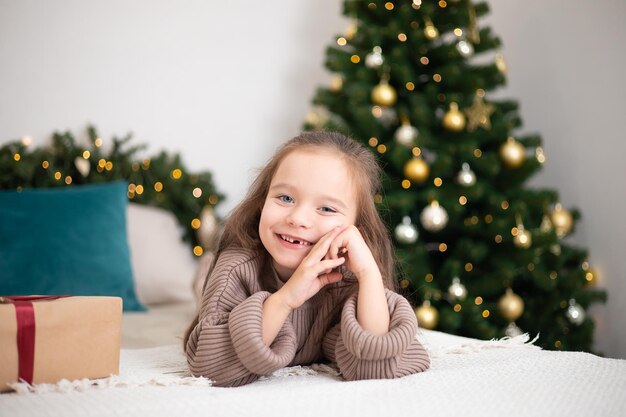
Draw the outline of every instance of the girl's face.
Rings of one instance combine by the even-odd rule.
[[[320,238],[337,226],[347,226],[355,223],[357,210],[357,197],[348,166],[342,159],[325,150],[296,150],[287,155],[280,164],[271,182],[261,214],[259,226],[259,233],[262,243],[273,259],[274,266],[283,282],[288,279]]]

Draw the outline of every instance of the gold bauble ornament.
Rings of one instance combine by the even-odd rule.
[[[518,248],[527,249],[532,245],[532,237],[530,233],[522,227],[518,226],[518,233],[514,236],[513,241]]]
[[[207,205],[202,210],[200,214],[200,225],[196,233],[199,240],[203,248],[208,249],[215,248],[218,228],[218,222],[213,210],[212,206]]]
[[[397,97],[396,91],[386,80],[382,80],[372,91],[371,98],[374,104],[386,107],[392,106],[396,103]]]
[[[508,72],[508,67],[506,61],[502,53],[497,53],[495,56],[495,64],[497,68],[500,73],[505,74]]]
[[[462,131],[465,127],[466,123],[466,119],[464,114],[459,111],[457,102],[451,102],[448,110],[445,114],[442,121],[444,128],[450,131],[458,132]]]
[[[320,106],[316,106],[308,112],[305,118],[305,122],[311,125],[316,129],[320,129],[328,122],[329,118],[329,112],[325,108]]]
[[[524,163],[525,157],[525,149],[523,145],[512,137],[508,137],[506,142],[500,147],[499,155],[506,167],[513,169],[518,168]]]
[[[343,77],[339,74],[333,74],[331,79],[330,81],[330,85],[329,87],[332,92],[340,92],[343,86]]]
[[[439,314],[436,308],[432,307],[429,300],[425,300],[423,304],[415,309],[415,312],[419,326],[426,329],[435,329],[438,323]]]
[[[432,41],[433,40],[437,39],[439,35],[439,33],[437,29],[429,19],[425,24],[424,31],[425,38]]]
[[[586,286],[591,287],[596,285],[597,281],[597,272],[593,269],[587,269],[585,273]]]
[[[413,158],[407,162],[404,167],[404,174],[406,178],[414,182],[418,183],[422,183],[428,179],[430,171],[428,164],[421,158]]]
[[[537,147],[535,151],[535,155],[537,160],[540,164],[544,164],[546,161],[546,157],[544,151],[542,147]]]
[[[551,221],[548,215],[544,214],[542,218],[542,221],[539,228],[541,232],[548,232],[552,230],[553,226]]]
[[[552,223],[556,233],[559,238],[562,238],[568,234],[571,230],[573,226],[573,218],[570,212],[563,208],[560,204],[556,204],[554,210],[550,214],[550,219]]]
[[[500,299],[497,304],[498,310],[502,317],[512,322],[519,318],[523,314],[524,310],[524,303],[521,297],[513,292],[511,288],[508,288],[505,293]]]
[[[357,27],[357,23],[353,21],[349,25],[346,29],[344,33],[345,38],[348,40],[352,40],[355,36],[357,32],[358,28]]]

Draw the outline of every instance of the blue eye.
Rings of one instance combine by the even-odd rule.
[[[292,197],[287,195],[282,195],[278,196],[278,199],[283,202],[288,203],[293,203],[293,201],[294,201]]]
[[[336,213],[337,211],[331,207],[325,206],[324,206],[320,208],[321,211],[327,213]]]

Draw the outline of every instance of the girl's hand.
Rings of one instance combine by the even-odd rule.
[[[332,242],[342,232],[342,227],[336,227],[321,238],[313,247],[309,253],[302,261],[294,273],[279,291],[284,303],[290,308],[293,309],[300,307],[303,303],[316,294],[324,286],[341,280],[343,275],[339,272],[334,272],[333,269],[343,264],[346,260],[341,257],[330,258],[326,256],[329,252]]]
[[[380,271],[376,262],[370,250],[357,227],[352,225],[344,229],[332,242],[326,256],[327,259],[337,259],[342,257],[346,257],[346,266],[350,271],[354,273],[359,281],[365,277],[372,277],[380,279]]]
[[[346,267],[355,274],[359,284],[357,303],[357,321],[364,330],[374,335],[383,335],[389,331],[390,315],[386,298],[384,286],[379,268],[370,250],[357,227],[352,225],[343,230],[331,243],[327,257],[333,259],[340,257],[346,257]]]

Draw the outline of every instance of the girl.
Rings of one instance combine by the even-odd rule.
[[[406,300],[394,292],[393,258],[390,238],[374,204],[374,196],[379,190],[380,169],[372,154],[355,141],[338,133],[309,131],[294,138],[282,146],[257,177],[243,201],[232,211],[225,223],[213,264],[204,286],[202,301],[198,316],[185,336],[186,353],[191,373],[211,379],[216,386],[238,386],[252,382],[283,367],[308,364],[326,359],[336,364],[346,380],[401,377],[428,369],[430,362],[427,352],[416,339],[417,324],[414,312]]]

